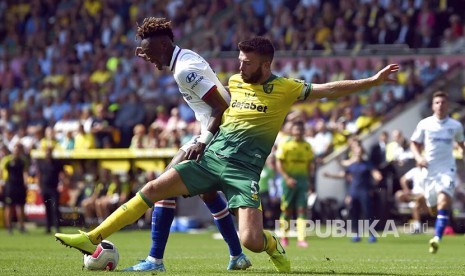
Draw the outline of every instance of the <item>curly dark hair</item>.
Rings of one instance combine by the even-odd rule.
[[[242,41],[238,43],[238,46],[239,50],[245,53],[255,52],[266,59],[268,59],[271,63],[274,57],[274,47],[271,41],[267,38],[258,36],[251,39]]]
[[[171,22],[165,18],[148,17],[144,19],[142,25],[138,25],[137,28],[136,38],[144,39],[156,36],[161,36],[165,35],[169,37],[173,42],[174,38],[173,32],[171,28]]]

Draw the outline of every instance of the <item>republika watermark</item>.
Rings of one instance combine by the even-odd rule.
[[[371,236],[378,237],[384,237],[391,236],[398,237],[400,236],[400,232],[394,220],[387,220],[384,225],[383,229],[377,231],[376,228],[381,225],[380,220],[359,220],[355,223],[351,220],[329,220],[323,221],[303,220],[302,222],[305,226],[305,233],[313,233],[311,234],[321,238],[334,237],[367,237]],[[276,220],[275,223],[275,231],[278,232],[284,228],[290,231],[297,231],[298,224],[302,223],[297,220],[282,221]],[[403,233],[407,233],[411,234],[421,232],[427,232],[428,224],[422,224],[419,230],[415,228],[410,224],[407,223],[399,227],[403,228]],[[283,227],[281,229],[281,223],[284,223]]]

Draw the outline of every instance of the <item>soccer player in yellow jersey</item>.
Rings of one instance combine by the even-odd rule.
[[[305,229],[306,207],[307,203],[306,196],[313,164],[314,155],[311,146],[304,138],[305,129],[303,121],[294,121],[291,126],[291,137],[287,140],[278,145],[276,154],[277,164],[277,169],[282,177],[282,183],[283,194],[281,198],[281,214],[280,221],[282,234],[281,243],[284,247],[288,245],[287,233],[289,228],[290,219],[295,211],[297,215],[297,246],[302,247],[309,247],[305,239]]]
[[[303,81],[285,78],[274,75],[271,71],[271,65],[274,55],[274,48],[270,40],[262,37],[256,37],[239,43],[239,66],[240,74],[233,75],[229,81],[231,100],[228,108],[223,115],[223,123],[199,161],[184,161],[163,173],[160,177],[147,183],[134,197],[115,211],[100,225],[88,233],[82,232],[78,234],[56,234],[55,237],[65,244],[82,251],[87,250],[123,227],[134,222],[159,200],[182,195],[196,195],[215,190],[222,190],[227,197],[228,207],[234,211],[238,217],[240,241],[245,247],[254,252],[266,252],[278,272],[290,272],[290,261],[276,236],[263,228],[258,185],[260,173],[269,154],[282,124],[293,103],[299,100],[322,98],[337,98],[343,96],[394,80],[390,75],[398,71],[399,66],[395,64],[388,65],[373,76],[365,79],[338,81],[322,84],[310,84]]]

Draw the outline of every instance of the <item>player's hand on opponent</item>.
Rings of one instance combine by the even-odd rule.
[[[147,61],[150,61],[146,55],[145,53],[144,55],[142,48],[140,47],[136,47],[135,51],[135,55],[142,58]]]
[[[199,142],[196,143],[196,144],[188,148],[186,152],[186,158],[189,160],[194,160],[194,159],[198,162],[203,154],[206,147],[206,144]]]
[[[378,85],[381,84],[385,82],[393,83],[398,82],[396,81],[398,80],[390,75],[398,71],[400,67],[398,64],[390,64],[388,65],[382,69],[375,75],[373,77]]]

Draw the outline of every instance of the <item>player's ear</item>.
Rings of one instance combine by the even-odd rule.
[[[271,62],[269,61],[264,61],[262,64],[262,68],[266,70],[271,70]]]

